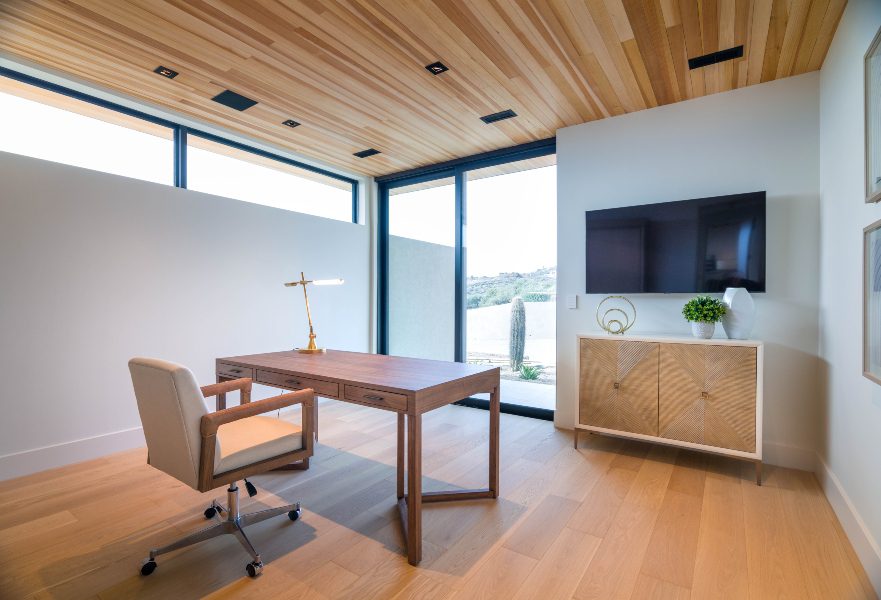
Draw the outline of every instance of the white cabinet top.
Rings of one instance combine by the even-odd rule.
[[[751,347],[763,347],[763,342],[759,340],[741,340],[722,338],[701,339],[689,336],[679,336],[670,334],[650,335],[610,334],[603,332],[601,333],[593,333],[577,334],[577,339],[600,339],[618,341],[637,341],[667,343],[678,343],[712,345],[744,346]]]

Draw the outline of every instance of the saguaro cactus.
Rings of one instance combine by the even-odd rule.
[[[510,349],[510,366],[513,371],[519,371],[523,363],[525,340],[526,318],[524,302],[521,297],[516,296],[512,299],[511,306]]]

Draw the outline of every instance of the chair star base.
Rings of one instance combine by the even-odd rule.
[[[286,513],[292,521],[298,520],[302,513],[299,503],[286,505],[246,514],[239,514],[239,488],[234,482],[227,490],[228,508],[214,500],[204,514],[209,520],[226,512],[226,518],[220,522],[184,537],[170,544],[150,551],[149,557],[141,567],[141,575],[150,575],[157,567],[155,559],[160,555],[226,534],[234,535],[252,558],[252,562],[245,566],[249,576],[255,577],[262,572],[263,564],[259,554],[253,546],[244,532],[243,528]]]

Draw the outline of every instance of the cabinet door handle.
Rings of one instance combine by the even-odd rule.
[[[299,380],[291,379],[287,379],[289,380],[285,380],[285,383],[293,385],[300,385],[301,382]]]
[[[701,393],[701,397],[703,400],[707,400],[709,396],[708,392],[703,392]]]
[[[620,383],[618,382],[614,382],[613,385],[614,389],[619,389],[620,387]]]
[[[365,395],[364,398],[368,400],[377,401],[381,401],[385,399],[381,396],[373,395]]]
[[[230,372],[233,373],[240,373],[243,371],[240,369],[230,369]]]

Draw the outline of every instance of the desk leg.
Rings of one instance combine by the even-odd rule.
[[[422,546],[422,535],[421,531],[422,515],[421,464],[422,460],[421,435],[421,415],[408,414],[407,419],[408,430],[407,435],[408,446],[407,451],[407,540],[408,562],[412,565],[417,565],[421,562]]]
[[[490,404],[489,460],[488,488],[467,490],[433,491],[422,494],[422,440],[421,415],[406,414],[406,451],[404,446],[405,436],[405,415],[399,413],[397,426],[397,484],[398,506],[405,538],[409,565],[418,565],[422,557],[422,504],[463,500],[499,498],[500,389],[498,385],[491,391]],[[406,471],[402,468],[406,463]]]
[[[405,413],[397,413],[397,497],[399,500],[404,498],[405,492],[405,427]]]
[[[226,407],[226,392],[217,394],[215,399],[216,403],[216,411],[224,410]],[[228,378],[217,375],[216,378],[216,382],[218,383],[229,380]]]
[[[500,463],[499,459],[500,451],[499,447],[500,427],[500,388],[496,387],[491,394],[490,399],[489,464],[488,485],[492,498],[498,498],[499,492],[499,475]]]
[[[318,401],[316,397],[315,399],[313,413],[313,423],[314,437],[314,441],[318,442]]]

